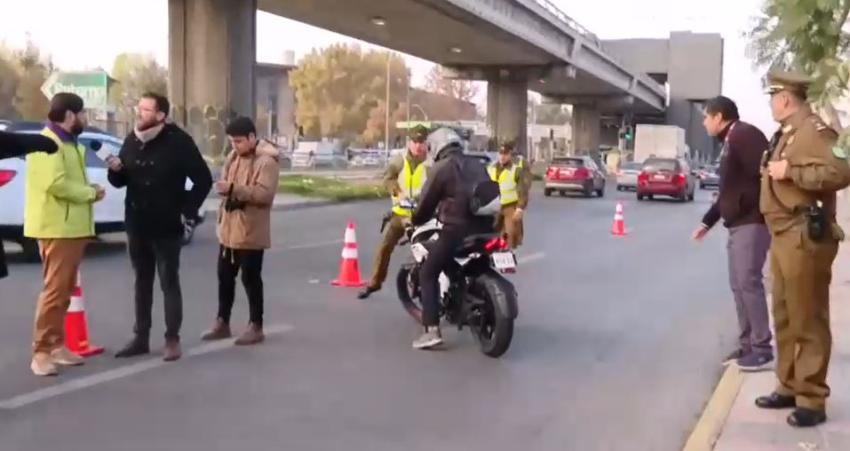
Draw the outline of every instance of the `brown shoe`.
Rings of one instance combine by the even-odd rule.
[[[201,339],[204,341],[211,341],[225,339],[230,338],[232,334],[229,324],[224,322],[222,319],[218,318],[212,328],[202,334]]]
[[[235,344],[239,346],[253,345],[264,341],[264,336],[262,326],[250,323],[247,328],[237,340],[235,340]]]
[[[169,362],[179,360],[182,354],[180,344],[178,340],[170,339],[166,341],[163,360]]]

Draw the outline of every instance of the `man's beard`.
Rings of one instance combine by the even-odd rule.
[[[145,131],[157,126],[161,124],[155,119],[150,121],[144,122],[139,122],[136,128],[140,131]]]
[[[72,135],[77,136],[78,136],[83,133],[84,129],[84,126],[81,121],[75,121],[70,130]]]

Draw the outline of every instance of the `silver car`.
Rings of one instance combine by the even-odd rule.
[[[642,168],[642,164],[638,162],[627,162],[621,164],[620,170],[617,173],[617,191],[636,190],[638,183],[638,177]]]

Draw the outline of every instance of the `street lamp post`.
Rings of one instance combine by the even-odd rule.
[[[386,72],[386,87],[385,110],[385,147],[384,149],[388,156],[389,154],[389,127],[390,115],[389,111],[390,97],[390,54],[388,51],[387,55]]]
[[[413,104],[409,106],[411,106],[416,107],[419,111],[423,117],[424,122],[425,121],[429,121],[428,116],[424,109],[419,105],[417,104]],[[408,114],[408,123],[410,119],[409,118],[409,111]]]

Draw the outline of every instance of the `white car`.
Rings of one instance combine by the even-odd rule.
[[[0,160],[0,206],[0,239],[18,242],[23,247],[26,259],[38,260],[38,250],[36,242],[23,236],[25,193],[26,159],[22,157]],[[92,132],[83,132],[78,141],[87,148],[86,157],[87,174],[90,182],[103,186],[106,190],[106,196],[102,201],[95,204],[94,210],[96,234],[125,231],[124,211],[125,189],[112,188],[107,179],[107,170],[104,164],[91,149],[92,142],[96,140],[102,143],[102,147],[111,153],[117,155],[122,143],[118,138],[107,134]],[[28,129],[17,131],[21,133],[37,133],[41,130]]]
[[[642,169],[642,164],[638,162],[623,162],[617,174],[617,191],[633,190],[637,189],[638,183],[638,177]]]

